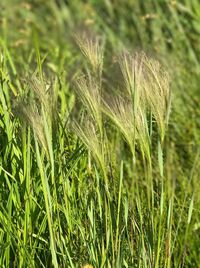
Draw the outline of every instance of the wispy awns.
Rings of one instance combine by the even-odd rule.
[[[103,48],[100,44],[97,38],[89,38],[85,35],[80,36],[76,36],[76,40],[82,52],[90,64],[85,74],[76,80],[75,85],[75,89],[85,108],[87,116],[82,125],[75,123],[75,132],[81,139],[93,154],[95,159],[97,159],[101,166],[106,166],[105,161],[104,154],[106,154],[105,150],[106,124],[106,118],[109,118],[121,133],[129,146],[134,159],[135,157],[135,147],[139,148],[143,157],[149,160],[151,157],[151,143],[152,135],[155,135],[155,125],[157,125],[157,134],[161,143],[163,142],[168,121],[171,101],[171,96],[169,84],[169,78],[167,74],[163,69],[159,62],[147,56],[144,52],[132,54],[126,51],[120,55],[117,62],[121,71],[121,81],[124,82],[116,87],[120,89],[109,94],[109,90],[101,82],[103,78],[102,70],[103,66]],[[110,81],[117,81],[116,76]],[[113,84],[108,86],[113,89]]]
[[[101,89],[99,83],[89,74],[88,74],[77,79],[75,83],[75,89],[77,93],[88,113],[93,120],[97,125],[100,132],[102,133],[102,121],[101,96]]]
[[[85,117],[82,123],[78,123],[77,119],[73,119],[72,128],[76,135],[79,137],[89,150],[99,165],[105,177],[107,176],[106,173],[106,133],[103,122],[102,105],[102,85],[101,81],[102,77],[103,59],[103,43],[101,39],[97,37],[88,36],[85,34],[75,36],[76,41],[80,48],[84,56],[85,56],[89,63],[88,68],[85,73],[80,76],[75,82],[75,90],[78,96],[82,103],[85,110]]]
[[[156,122],[158,126],[158,132],[162,142],[165,136],[165,132],[168,122],[171,104],[171,92],[169,82],[169,77],[167,73],[163,68],[159,62],[153,59],[146,57],[145,56],[144,65],[145,69],[143,70],[145,71],[144,75],[144,89],[145,93],[146,101],[151,110]]]
[[[145,56],[144,52],[140,54],[139,53],[133,54],[128,53],[130,52],[124,51],[121,55],[118,60],[122,74],[124,82],[124,88],[125,90],[132,99],[133,103],[135,107],[134,107],[135,109],[137,105],[142,93],[143,94],[141,81],[143,80],[143,68],[144,68],[143,64],[143,60]]]
[[[167,111],[171,100],[170,96],[169,77],[167,73],[158,61],[151,58],[147,56],[144,52],[132,54],[124,52],[119,59],[119,62],[124,80],[125,84],[125,89],[128,91],[129,95],[133,97],[134,106],[140,102],[144,102],[150,107],[154,110],[153,107],[158,105],[158,111],[162,113],[162,116],[167,115]],[[155,114],[156,117],[156,111]]]
[[[27,85],[27,89],[23,96],[22,96],[14,103],[13,112],[24,122],[29,126],[30,126],[38,139],[42,147],[48,152],[48,148],[47,133],[48,132],[49,137],[52,136],[52,125],[55,118],[54,110],[55,108],[54,97],[49,85],[44,81],[40,79],[34,74],[28,81]]]
[[[133,112],[131,103],[129,99],[126,99],[122,97],[116,96],[112,96],[107,100],[103,100],[103,105],[102,107],[103,111],[112,121],[121,132],[129,145],[132,151],[133,151],[133,138],[135,135],[135,131],[133,127],[134,123],[133,118]]]
[[[118,62],[121,70],[122,78],[124,82],[119,94],[108,94],[108,90],[101,85],[92,74],[89,70],[85,76],[78,78],[76,84],[76,90],[85,107],[101,134],[105,129],[105,124],[102,113],[109,117],[123,135],[129,146],[133,154],[134,154],[137,143],[144,157],[150,158],[150,141],[152,133],[152,122],[156,122],[158,128],[158,132],[161,142],[163,141],[168,120],[171,101],[171,95],[169,85],[169,78],[167,74],[163,69],[159,62],[148,57],[143,53],[131,54],[125,51],[119,58]],[[99,51],[98,46],[90,40],[77,38],[80,47],[84,54],[89,60],[92,66],[96,68],[103,65],[103,60],[102,51]],[[91,133],[85,133],[88,128],[81,129],[80,125],[77,132],[82,138],[87,146],[95,155],[100,154],[100,150],[94,146],[99,143],[98,137],[93,135],[93,141],[86,140],[86,136],[92,137]],[[107,92],[106,97],[102,97],[102,92]],[[105,135],[100,135],[102,144],[102,137]]]
[[[101,135],[94,121],[87,116],[82,124],[81,124],[75,120],[72,123],[72,129],[74,132],[81,140],[93,155],[93,156],[99,165],[102,170],[104,175],[106,176],[106,150],[105,145],[106,147],[105,141],[102,143]]]
[[[147,116],[145,107],[141,106],[138,106],[136,111],[134,111],[133,103],[130,98],[120,97],[112,97],[111,100],[104,101],[103,110],[104,112],[111,120],[116,126],[119,131],[121,132],[130,148],[130,149],[134,157],[135,151],[135,147],[138,143],[143,156],[150,157],[150,140],[149,133]]]
[[[96,36],[92,36],[85,33],[81,33],[83,34],[75,35],[75,39],[83,54],[92,66],[94,72],[101,74],[103,66],[104,48],[104,42],[102,38]]]
[[[33,104],[29,103],[21,98],[16,104],[14,108],[14,113],[25,123],[32,128],[33,131],[36,135],[40,143],[45,150],[47,150],[47,143],[45,135],[43,119],[36,106],[32,103]]]
[[[120,129],[129,144],[131,140],[134,145],[136,141],[140,144],[141,150],[148,154],[149,154],[150,149],[147,148],[150,146],[149,138],[152,127],[152,120],[149,120],[149,114],[151,114],[158,127],[158,131],[161,141],[163,141],[168,120],[171,102],[171,94],[169,84],[169,78],[167,73],[163,69],[159,62],[148,57],[147,57],[145,53],[137,53],[134,55],[124,52],[119,59],[119,63],[124,81],[124,87],[122,90],[120,99],[118,98],[109,98],[108,101],[104,101],[105,112]]]
[[[52,105],[53,105],[51,92],[49,90],[50,88],[46,81],[43,80],[38,78],[36,75],[33,75],[29,81],[28,82],[29,89],[33,92],[35,100],[38,101],[38,105],[36,106],[43,106],[46,111],[51,114],[52,112]]]

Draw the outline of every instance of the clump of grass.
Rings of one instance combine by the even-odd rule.
[[[28,8],[23,3],[10,6],[12,1],[4,1],[0,9],[1,14],[0,41],[1,52],[0,67],[0,198],[0,267],[82,267],[87,264],[93,267],[198,267],[199,263],[199,149],[199,75],[199,1],[172,1],[166,4],[161,1],[121,1],[120,5],[115,1],[78,1],[44,1],[43,5],[32,4]],[[127,52],[123,53],[116,64],[122,72],[114,75],[108,66],[111,61],[111,52],[128,43],[133,47],[141,47],[161,56],[169,67],[171,73],[174,96],[173,112],[170,122],[170,132],[166,131],[170,108],[170,90],[167,94],[168,79],[160,64],[143,53],[132,54]],[[75,104],[77,110],[81,110],[81,119],[75,118],[75,124],[78,128],[73,135],[66,126],[66,116],[74,106],[74,95],[71,90],[71,74],[78,75],[80,69],[85,71],[79,77],[84,79],[85,87],[95,93],[90,100],[95,103],[95,96],[99,95],[96,110],[81,98],[83,105]],[[109,45],[104,57],[103,39],[85,34],[77,37],[77,42],[81,48],[87,63],[82,61],[81,53],[76,51],[69,37],[71,26],[89,27],[103,33]],[[29,94],[19,102],[23,124],[11,109],[13,98],[22,94],[24,82],[20,78],[27,75],[33,67],[39,71],[38,81],[28,82]],[[54,110],[51,100],[52,96],[44,79],[43,72],[50,77],[56,75],[55,89],[58,99]],[[103,183],[107,175],[110,186],[108,200]],[[78,143],[76,132],[90,153],[84,153],[83,144]],[[115,165],[111,166],[106,154],[116,160]],[[82,94],[75,82],[77,96]],[[115,89],[112,95],[107,88]],[[92,168],[88,170],[88,164],[92,163]],[[99,92],[92,90],[95,85]],[[107,83],[107,75],[112,79]],[[100,166],[103,161],[105,171]],[[99,161],[95,154],[103,160]]]
[[[87,53],[84,54],[92,65],[92,69],[87,69],[84,78],[77,79],[76,84],[76,90],[88,114],[92,119],[92,123],[88,124],[86,118],[82,118],[84,124],[80,125],[76,124],[75,133],[79,136],[96,159],[106,178],[108,174],[105,155],[106,154],[105,145],[107,141],[106,129],[107,119],[111,120],[116,127],[122,134],[131,151],[135,170],[136,161],[138,156],[135,149],[140,150],[143,159],[148,209],[151,214],[149,221],[152,234],[154,231],[154,223],[159,222],[158,227],[159,234],[157,239],[153,242],[156,249],[153,254],[153,245],[148,244],[149,249],[145,256],[146,260],[146,264],[154,263],[158,267],[161,242],[161,232],[162,218],[158,220],[157,216],[150,212],[154,209],[155,197],[152,164],[152,139],[157,140],[158,144],[158,164],[162,181],[160,190],[161,194],[160,200],[161,218],[162,216],[164,198],[163,191],[163,157],[162,146],[168,121],[171,101],[171,95],[169,85],[169,79],[167,74],[162,68],[159,62],[148,57],[143,53],[137,53],[132,55],[125,51],[119,58],[118,63],[120,67],[122,78],[124,82],[120,89],[120,93],[115,92],[111,95],[105,87],[105,85],[98,82],[103,80],[102,69],[100,73],[94,68],[94,64],[97,60],[96,55],[92,60],[93,51],[97,45],[92,48],[87,45]],[[140,203],[140,189],[136,181],[136,203]],[[139,214],[142,219],[142,208],[139,206]],[[97,80],[95,75],[97,72],[102,74]],[[145,238],[143,238],[143,246],[145,249]],[[82,46],[88,42],[79,42]],[[96,67],[104,65],[100,64],[95,63]],[[117,226],[117,235],[119,230]]]
[[[147,192],[148,206],[149,212],[154,206],[154,198],[152,163],[152,150],[151,141],[154,135],[158,142],[158,163],[161,176],[163,176],[163,168],[161,143],[163,142],[168,119],[170,107],[170,92],[168,78],[167,74],[163,70],[158,62],[146,56],[145,53],[136,53],[134,56],[127,52],[121,55],[118,62],[121,70],[122,78],[124,82],[119,97],[115,91],[113,95],[109,95],[107,90],[102,83],[98,82],[103,80],[102,73],[98,80],[95,78],[93,67],[91,71],[88,69],[84,78],[79,78],[76,82],[76,90],[83,103],[88,115],[92,117],[92,125],[87,125],[87,119],[83,119],[83,125],[81,126],[76,123],[75,133],[80,137],[87,147],[90,150],[100,166],[106,179],[106,186],[108,187],[107,173],[108,174],[106,161],[104,156],[108,153],[105,145],[108,141],[106,131],[106,122],[107,118],[111,120],[124,137],[129,147],[132,154],[134,167],[137,159],[136,148],[140,150],[142,156],[145,172],[145,179],[147,187]],[[87,46],[87,52],[91,57],[92,53]],[[155,132],[154,121],[157,123],[157,132]],[[94,68],[93,62],[90,57],[89,60]],[[96,68],[95,72],[98,72]],[[108,94],[103,94],[105,92]]]
[[[154,119],[158,126],[158,132],[162,142],[163,141],[168,119],[170,107],[170,97],[169,80],[167,75],[162,69],[159,63],[156,61],[147,57],[144,53],[138,53],[134,55],[127,53],[123,53],[119,60],[121,70],[124,81],[124,88],[121,89],[121,96],[109,96],[105,99],[102,93],[108,91],[93,78],[88,69],[86,77],[77,79],[76,84],[77,91],[84,105],[86,106],[89,113],[98,126],[99,131],[102,133],[105,128],[102,116],[102,111],[108,116],[122,133],[130,147],[130,148],[134,158],[135,144],[138,143],[141,149],[142,155],[148,159],[150,159],[150,154],[151,150],[150,145],[150,137],[152,133],[152,123]],[[87,52],[90,56],[89,61],[93,64],[91,57],[93,49],[90,46],[91,52],[87,46]],[[99,60],[102,67],[102,55]],[[81,41],[82,47],[84,42],[79,40],[79,44]],[[98,45],[93,46],[98,47]]]
[[[94,43],[84,37],[76,37],[78,44],[92,66],[92,72],[88,68],[85,76],[81,77],[76,80],[76,89],[81,99],[89,114],[93,119],[100,133],[100,143],[102,143],[105,136],[105,122],[103,121],[102,112],[111,119],[123,135],[129,146],[134,159],[135,157],[135,146],[139,144],[143,158],[146,158],[151,166],[151,150],[150,145],[154,119],[158,127],[158,132],[161,142],[163,142],[169,115],[171,98],[170,99],[169,79],[167,74],[162,68],[159,62],[147,57],[144,53],[137,53],[133,55],[125,51],[119,58],[119,63],[124,83],[124,88],[121,88],[121,96],[109,96],[105,99],[103,92],[108,92],[99,81],[102,81],[103,49],[99,50],[100,46],[97,39]],[[101,74],[98,80],[94,74]],[[99,57],[96,55],[99,53]]]

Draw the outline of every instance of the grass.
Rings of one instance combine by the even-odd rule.
[[[30,3],[15,0],[1,1],[0,11],[0,195],[0,267],[195,267],[199,267],[200,192],[199,179],[200,170],[199,93],[199,48],[200,6],[198,1],[124,1],[119,5],[117,1],[64,1],[34,1]]]

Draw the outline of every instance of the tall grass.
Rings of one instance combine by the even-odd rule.
[[[105,117],[103,123],[98,124],[100,116],[101,110],[112,120],[116,127],[123,135],[130,149],[133,158],[132,175],[132,179],[135,183],[136,195],[131,202],[141,203],[140,187],[135,179],[136,173],[135,171],[137,159],[141,153],[142,159],[142,165],[144,169],[144,178],[147,196],[147,200],[148,208],[147,212],[150,216],[150,230],[152,238],[152,242],[147,244],[144,237],[142,243],[141,257],[146,259],[145,265],[159,267],[160,261],[160,254],[163,241],[162,240],[165,234],[162,220],[163,208],[164,204],[163,161],[162,145],[164,141],[165,131],[169,115],[171,96],[169,86],[168,76],[162,69],[158,62],[148,58],[145,54],[139,54],[132,56],[124,52],[119,61],[122,78],[124,82],[123,88],[120,91],[121,97],[110,96],[108,100],[104,100],[103,92],[100,100],[101,92],[108,90],[94,83],[92,88],[90,82],[92,74],[87,70],[88,87],[83,84],[78,83],[79,95],[83,97],[83,102],[89,114],[93,114],[93,117],[99,126],[99,129],[106,129]],[[102,155],[107,154],[106,150],[97,150],[94,145],[98,146],[98,136],[95,137],[95,142],[93,142],[94,133],[89,133],[93,130],[93,126],[89,125],[78,129],[74,131],[85,143],[95,157],[99,153],[98,159],[102,159]],[[153,179],[152,160],[152,152],[157,140],[158,147],[158,160],[157,165],[160,172],[160,183]],[[115,247],[117,247],[117,252],[120,252],[120,245],[118,245],[119,235],[119,212],[121,200],[122,177],[120,177],[120,184],[116,227]],[[160,194],[158,205],[161,208],[159,214],[154,214],[155,194],[154,183],[160,184],[157,189],[159,196]],[[99,161],[105,177],[106,164],[102,165],[102,161]],[[84,40],[80,42],[83,51],[88,50],[82,45],[88,43]],[[107,135],[100,135],[99,143],[104,144],[102,137]],[[142,210],[139,206],[138,212],[142,219]],[[112,137],[108,137],[108,141],[112,143]],[[154,232],[158,232],[158,236],[154,238]],[[97,43],[93,47],[100,47]],[[121,264],[114,262],[114,266]],[[93,48],[91,52],[87,52],[92,55]],[[93,60],[90,61],[93,66]],[[148,249],[144,249],[147,245]],[[99,112],[93,112],[94,110]]]
[[[50,1],[41,5],[3,1],[0,35],[0,243],[0,267],[184,267],[199,267],[199,165],[198,98],[198,48],[196,44],[198,27],[198,2],[168,3],[124,1],[120,6],[109,1],[101,1],[85,4],[81,1],[74,1],[70,3]],[[133,53],[124,48],[125,44],[127,48],[138,46],[149,53]],[[99,34],[89,34],[90,30],[81,31],[88,27]],[[66,33],[67,28],[73,35]],[[171,94],[173,99],[171,106]]]

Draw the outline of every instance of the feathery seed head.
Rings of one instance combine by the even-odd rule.
[[[16,102],[14,108],[14,112],[20,117],[22,121],[26,122],[33,130],[41,144],[44,149],[48,152],[47,140],[47,136],[46,138],[47,133],[45,133],[45,124],[47,124],[48,130],[51,137],[52,131],[53,118],[55,115],[53,117],[53,96],[47,91],[48,87],[46,82],[42,81],[35,75],[29,80],[28,87],[29,91]]]
[[[100,134],[98,131],[98,130],[95,125],[95,122],[88,117],[84,120],[84,121],[82,125],[80,125],[80,123],[75,120],[72,123],[72,128],[74,132],[81,140],[89,150],[90,151],[92,152],[93,156],[97,161],[99,163],[102,170],[105,175],[106,171],[105,173],[106,161],[106,157],[104,144],[101,143]]]
[[[97,80],[93,79],[91,75],[89,75],[84,77],[84,76],[77,79],[75,89],[79,96],[83,104],[86,108],[88,112],[93,118],[93,119],[97,124],[100,130],[102,130],[102,121],[101,102],[101,98],[99,84],[95,82]]]
[[[98,37],[90,37],[85,34],[81,34],[83,35],[76,35],[75,37],[76,41],[80,48],[83,54],[89,61],[92,66],[94,71],[97,72],[102,72],[103,65],[104,45],[103,40]]]
[[[168,74],[164,71],[162,67],[158,61],[145,57],[144,64],[145,70],[145,74],[143,82],[144,86],[144,91],[147,103],[152,112],[158,126],[159,133],[161,140],[162,141],[163,141],[165,133],[166,125],[168,124],[168,120],[171,102],[171,93],[169,83],[169,78]]]

